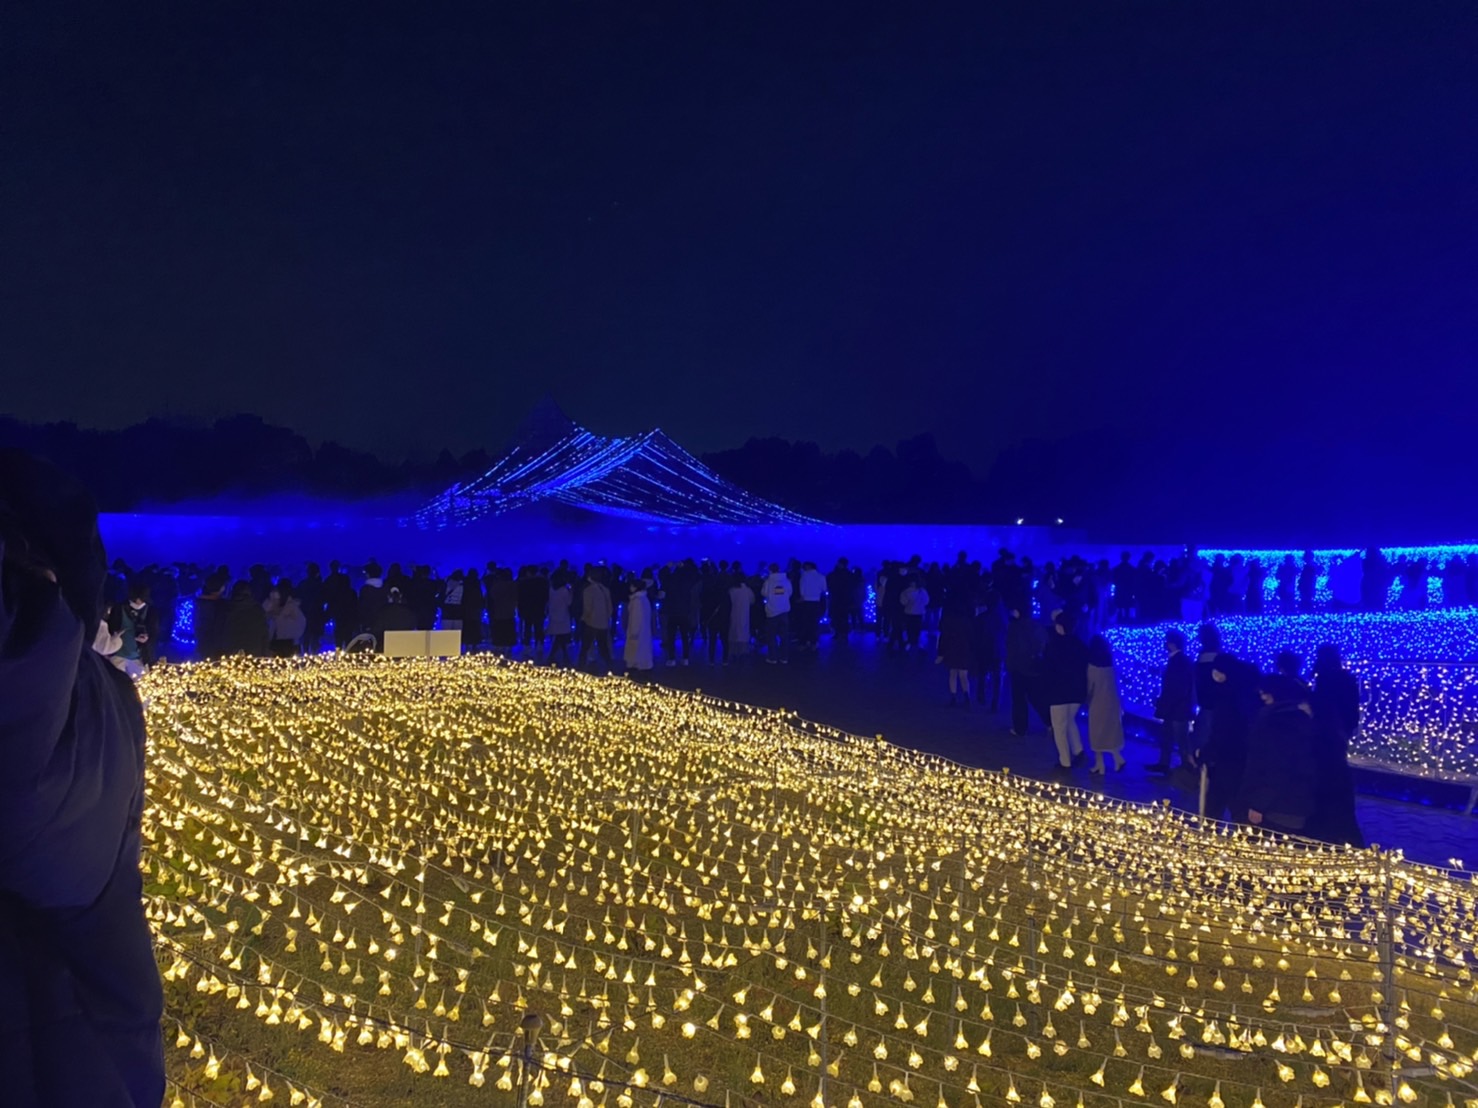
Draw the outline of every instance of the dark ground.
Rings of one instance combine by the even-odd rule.
[[[793,652],[789,666],[770,665],[753,655],[725,668],[696,658],[690,667],[666,668],[660,654],[650,678],[654,683],[703,692],[726,699],[797,711],[801,716],[860,735],[880,735],[888,741],[981,768],[1004,769],[1029,777],[1047,778],[1053,775],[1057,756],[1049,733],[1033,715],[1031,732],[1021,739],[1011,735],[1006,717],[974,702],[966,709],[947,707],[947,675],[932,663],[932,655],[897,655],[878,649],[871,634],[853,636],[850,646],[837,646],[826,638],[817,654]],[[1402,851],[1412,860],[1443,866],[1456,857],[1478,866],[1478,818],[1454,808],[1362,792],[1357,799],[1358,814],[1367,842]],[[1151,803],[1168,799],[1177,806],[1195,808],[1195,797],[1179,792],[1143,768],[1157,758],[1152,736],[1140,728],[1129,727],[1125,771],[1098,779],[1083,769],[1072,772],[1070,784],[1129,801]],[[1361,785],[1390,790],[1390,780],[1361,777]],[[1451,798],[1467,796],[1452,789]]]

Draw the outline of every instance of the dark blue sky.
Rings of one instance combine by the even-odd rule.
[[[1175,421],[1218,443],[1296,421],[1317,445],[1378,427],[1372,449],[1421,449],[1421,436],[1468,435],[1478,401],[1478,7],[1470,3],[1170,3],[712,4],[672,3],[255,4],[7,4],[0,12],[0,358],[5,412],[113,426],[164,412],[197,420],[248,409],[309,434],[390,452],[497,445],[544,391],[598,431],[662,427],[698,451],[769,433],[858,448],[933,429],[945,450],[984,470],[997,450],[1025,436]]]

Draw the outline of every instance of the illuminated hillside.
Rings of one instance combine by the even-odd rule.
[[[509,1102],[529,1058],[528,1104],[685,1103],[1120,1105],[1134,1103],[1318,1105],[1398,1098],[1437,1104],[1473,1095],[1475,890],[1469,879],[1368,852],[1309,850],[1039,783],[973,770],[767,712],[624,682],[480,658],[428,664],[340,658],[156,669],[144,682],[151,734],[146,886],[167,980],[169,1064],[178,1103],[477,1104]],[[1402,1052],[1394,1076],[1382,1051]]]

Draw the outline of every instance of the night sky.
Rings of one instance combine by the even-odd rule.
[[[0,377],[7,414],[113,427],[158,414],[199,421],[247,409],[307,434],[388,453],[497,446],[544,392],[596,431],[625,433],[657,425],[700,452],[771,434],[860,449],[931,429],[944,450],[983,471],[1001,446],[1104,426],[1183,424],[1214,442],[1296,422],[1313,446],[1366,433],[1374,450],[1420,450],[1430,438],[1470,434],[1478,397],[1478,5],[1421,3],[799,4],[801,3],[7,4],[0,11]]]

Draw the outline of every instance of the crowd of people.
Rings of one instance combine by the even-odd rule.
[[[888,653],[931,660],[940,667],[950,706],[1005,711],[1014,735],[1028,734],[1034,714],[1052,737],[1056,769],[1102,774],[1124,769],[1124,710],[1106,628],[1118,624],[1257,612],[1264,592],[1255,559],[1201,556],[1191,548],[1168,560],[1124,554],[1118,566],[1072,557],[1039,565],[1003,550],[988,565],[961,553],[954,562],[887,561],[873,574],[841,558],[826,572],[809,560],[746,566],[735,561],[686,559],[634,569],[613,563],[487,566],[437,574],[429,566],[309,564],[296,579],[257,565],[235,580],[227,569],[115,570],[116,603],[99,636],[113,635],[125,669],[151,663],[179,592],[199,581],[193,612],[194,656],[281,655],[382,644],[386,631],[440,628],[460,632],[464,651],[492,650],[557,665],[586,665],[642,677],[660,665],[732,664],[755,658],[776,666],[818,648],[824,633],[840,644],[869,631]],[[1156,703],[1161,757],[1147,768],[1195,787],[1204,767],[1207,813],[1338,841],[1358,841],[1344,752],[1358,724],[1359,692],[1332,645],[1321,649],[1312,684],[1305,684],[1298,659],[1282,655],[1269,673],[1224,651],[1213,622],[1201,627],[1193,660],[1183,633],[1170,629],[1161,694]],[[1312,604],[1316,562],[1278,566],[1274,599],[1294,610]],[[1370,606],[1379,607],[1402,568],[1373,552],[1360,559]]]
[[[790,649],[815,650],[823,626],[841,636],[872,628],[893,651],[921,650],[924,631],[942,632],[958,661],[965,607],[993,594],[1003,625],[1011,611],[1046,617],[1065,610],[1086,640],[1110,626],[1314,610],[1318,606],[1367,611],[1478,603],[1478,555],[1449,557],[1440,567],[1422,558],[1387,559],[1378,549],[1323,565],[1312,551],[1269,567],[1242,555],[1206,557],[1189,548],[1173,558],[1123,552],[1117,564],[1073,556],[1038,564],[1003,551],[988,565],[961,556],[951,564],[891,560],[869,573],[841,558],[829,571],[793,558],[783,567],[704,559],[627,569],[615,563],[472,567],[439,574],[428,566],[330,564],[326,573],[313,563],[293,577],[257,564],[237,577],[226,568],[113,566],[107,624],[115,654],[131,668],[150,665],[175,628],[174,607],[182,596],[195,597],[195,654],[208,658],[231,653],[287,654],[348,645],[361,634],[382,642],[386,630],[445,628],[461,630],[465,649],[528,650],[547,644],[553,661],[601,654],[602,600],[585,610],[586,586],[599,583],[610,594],[611,633],[622,638],[633,592],[644,592],[652,617],[643,631],[666,662],[691,664],[695,647],[717,662],[772,645],[776,663],[787,661]],[[973,632],[975,664],[950,668],[962,690],[961,669],[989,684],[994,651],[989,618]]]

